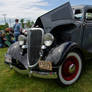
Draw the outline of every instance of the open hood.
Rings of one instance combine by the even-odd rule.
[[[66,3],[60,6],[55,9],[54,9],[51,11],[43,15],[38,18],[35,24],[36,27],[37,25],[45,30],[45,32],[49,32],[55,27],[63,24],[67,24],[72,22],[72,20],[74,20],[73,12],[71,6],[69,2]]]

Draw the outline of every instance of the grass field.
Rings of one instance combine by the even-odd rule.
[[[4,63],[4,56],[6,52],[7,48],[2,48],[4,49],[0,49],[0,92],[92,92],[92,62],[91,60],[86,62],[85,66],[86,64],[86,66],[83,72],[81,77],[78,82],[74,84],[71,86],[64,88],[61,87],[57,84],[56,79],[50,78],[52,79],[48,78],[43,78],[41,77],[33,76],[30,78],[27,76],[21,75],[15,72],[13,71],[15,70],[10,70]]]

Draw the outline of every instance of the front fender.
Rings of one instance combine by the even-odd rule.
[[[13,59],[17,60],[25,66],[25,68],[28,68],[27,58],[27,54],[23,55],[21,53],[22,50],[19,45],[17,41],[16,43],[12,44],[8,49],[7,53],[6,54],[10,55],[12,59]]]
[[[62,44],[54,49],[55,50],[50,51],[50,52],[47,57],[46,60],[46,61],[50,61],[56,66],[60,65],[62,62],[64,57],[70,49],[71,48],[75,47],[79,49],[80,49],[78,45],[76,43],[72,42],[66,42]]]

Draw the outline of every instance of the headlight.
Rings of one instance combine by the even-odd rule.
[[[21,35],[18,37],[19,45],[24,45],[25,41],[26,41],[26,37],[23,35]]]
[[[51,46],[54,40],[54,36],[52,34],[48,33],[44,35],[44,44],[47,46]]]

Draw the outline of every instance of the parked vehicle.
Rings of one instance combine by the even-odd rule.
[[[58,78],[57,78],[60,84],[63,85],[67,86],[72,84],[76,82],[80,76],[81,73],[83,68],[84,58],[87,54],[83,52],[86,52],[91,55],[92,51],[92,10],[92,6],[87,5],[83,6],[75,6],[71,7],[70,3],[68,2],[63,5],[39,17],[36,21],[34,27],[28,30],[28,34],[27,37],[22,35],[20,35],[18,42],[17,42],[10,46],[6,54],[5,59],[5,63],[6,63],[11,66],[15,69],[17,68],[17,70],[22,71],[26,70],[29,71],[29,74],[36,72],[40,72],[40,74],[44,73],[45,74],[56,73],[58,76]]]

